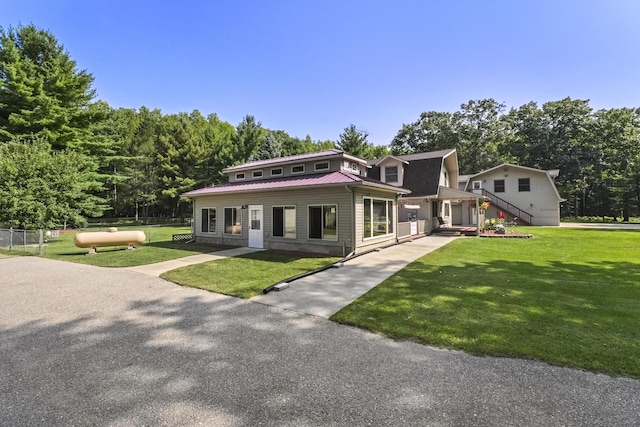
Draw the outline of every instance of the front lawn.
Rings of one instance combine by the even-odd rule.
[[[226,258],[206,263],[184,267],[164,273],[161,277],[175,283],[242,298],[248,298],[260,294],[264,288],[290,277],[328,265],[337,261],[340,258],[326,257],[315,257],[294,253],[264,251],[231,258]]]
[[[405,339],[436,346],[463,350],[473,354],[538,359],[552,364],[581,368],[613,375],[640,377],[640,231],[602,230],[581,230],[554,228],[528,228],[535,239],[494,239],[472,238],[459,239],[439,250],[417,260],[332,317],[336,321],[368,329],[398,339]]]
[[[76,247],[73,242],[75,234],[61,234],[59,238],[54,238],[46,244],[43,256],[49,258],[105,267],[127,267],[148,264],[204,253],[216,251],[224,248],[210,245],[194,244],[184,244],[172,243],[172,234],[190,233],[190,228],[177,226],[157,227],[143,227],[137,228],[122,228],[123,231],[139,230],[144,231],[148,242],[140,245],[134,250],[126,250],[126,246],[98,248],[98,253],[94,255],[87,255],[89,249]]]

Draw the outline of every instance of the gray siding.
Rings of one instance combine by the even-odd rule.
[[[368,189],[364,191],[358,189],[355,193],[355,225],[356,252],[360,252],[364,250],[389,244],[396,241],[396,235],[398,228],[398,218],[397,199],[395,193]],[[392,235],[369,238],[364,238],[364,197],[369,197],[392,200],[393,202],[393,210],[394,234]]]
[[[285,250],[336,255],[340,256],[395,242],[398,226],[396,194],[369,188],[352,187],[353,193],[341,185],[322,188],[289,190],[265,191],[250,193],[223,194],[195,197],[195,239],[200,242],[238,246],[248,246],[248,210],[242,210],[242,235],[224,234],[224,208],[251,205],[263,205],[263,219],[264,245],[266,249]],[[380,237],[365,239],[363,235],[363,200],[364,196],[393,200],[394,234]],[[308,235],[309,217],[309,208],[313,205],[337,205],[337,240],[310,239]],[[296,239],[273,236],[273,206],[296,206]],[[202,220],[201,209],[214,207],[217,211],[217,225],[215,233],[203,233],[201,225]]]
[[[559,214],[559,198],[552,182],[544,171],[533,171],[513,166],[508,166],[504,168],[499,168],[481,175],[472,180],[483,180],[483,187],[497,196],[507,201],[533,216],[532,225],[559,225],[560,221]],[[518,182],[519,178],[530,178],[530,191],[520,192],[518,188]],[[495,193],[494,183],[496,179],[505,180],[505,192]],[[491,206],[486,215],[487,218],[498,216],[496,206]]]
[[[229,182],[236,182],[236,173],[245,173],[245,179],[240,181],[241,182],[252,181],[266,179],[287,177],[305,175],[338,171],[342,170],[342,165],[345,160],[342,158],[336,158],[332,159],[304,161],[296,163],[291,163],[283,165],[274,165],[237,172],[233,172],[229,173]],[[291,174],[292,166],[304,165],[305,169],[304,173]],[[316,171],[315,166],[316,163],[323,163],[329,161],[329,169]],[[261,170],[263,174],[262,178],[252,178],[253,171]],[[272,169],[278,169],[281,168],[283,173],[282,175],[272,176],[271,173]]]
[[[264,243],[266,249],[287,250],[306,252],[329,254],[341,256],[344,252],[348,253],[352,251],[352,204],[351,193],[343,187],[326,187],[328,188],[305,189],[282,191],[265,191],[253,193],[223,194],[198,197],[194,198],[196,216],[195,221],[195,233],[197,241],[236,246],[248,246],[248,217],[247,210],[242,211],[242,235],[228,235],[223,233],[223,208],[228,207],[250,205],[263,205]],[[308,209],[310,205],[337,205],[337,241],[314,239],[308,239]],[[273,206],[296,206],[296,239],[273,236],[272,210]],[[215,233],[201,233],[201,208],[216,208],[218,225]]]

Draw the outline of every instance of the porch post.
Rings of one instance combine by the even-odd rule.
[[[479,236],[480,234],[480,225],[481,227],[480,220],[479,202],[479,198],[477,198],[475,199],[476,209],[476,222],[477,226],[476,231],[476,236]]]

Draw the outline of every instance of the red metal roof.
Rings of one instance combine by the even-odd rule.
[[[371,179],[354,175],[340,171],[330,173],[307,175],[292,177],[229,183],[222,184],[215,186],[195,190],[182,194],[189,197],[233,192],[239,192],[269,190],[326,185],[336,185],[357,184],[373,186],[396,191],[400,193],[409,193],[406,189],[391,186],[387,184]]]

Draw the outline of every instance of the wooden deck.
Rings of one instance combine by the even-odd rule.
[[[499,234],[492,230],[488,230],[481,233],[478,237],[491,238],[533,238],[533,235],[525,233],[520,233],[507,231],[503,234]]]
[[[441,227],[433,230],[432,234],[455,236],[459,236],[463,235],[468,236],[475,236],[477,231],[477,227],[471,226],[453,226],[449,227]]]
[[[477,227],[471,226],[452,226],[450,227],[443,227],[433,230],[431,234],[435,234],[447,236],[476,236]],[[479,234],[479,237],[492,238],[532,238],[532,234],[516,232],[507,230],[505,234],[498,234],[493,230],[486,230]]]

